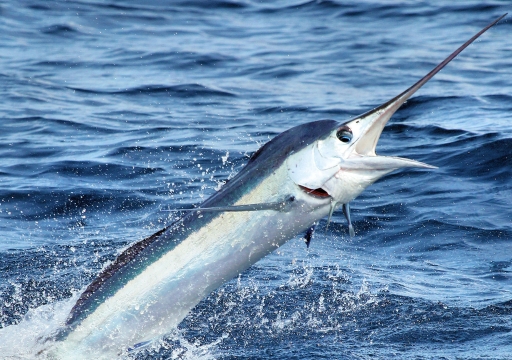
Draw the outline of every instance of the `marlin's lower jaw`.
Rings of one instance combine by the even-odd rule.
[[[379,179],[389,173],[402,168],[409,168],[413,167],[420,168],[435,169],[436,167],[420,162],[413,160],[404,158],[383,156],[368,156],[354,155],[340,164],[341,169],[321,187],[333,197],[334,201],[340,204],[347,204],[358,196],[365,189]]]

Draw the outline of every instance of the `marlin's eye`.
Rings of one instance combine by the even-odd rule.
[[[339,140],[344,143],[349,143],[352,139],[352,133],[348,127],[343,127],[337,131],[336,135]]]

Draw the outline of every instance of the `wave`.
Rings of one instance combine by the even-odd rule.
[[[103,90],[69,87],[69,89],[84,93],[101,94],[109,94],[135,96],[141,95],[164,94],[173,97],[183,98],[204,97],[233,97],[236,95],[226,91],[214,89],[198,84],[191,83],[193,84],[184,84],[171,86],[155,85],[145,85],[123,90]]]
[[[67,37],[76,34],[81,34],[81,32],[74,26],[67,24],[56,24],[48,26],[42,29],[41,30],[42,33],[50,35],[55,35]]]

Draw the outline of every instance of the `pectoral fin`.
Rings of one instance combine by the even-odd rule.
[[[331,220],[333,212],[335,211],[337,203],[333,200],[335,199],[331,199],[330,210],[328,217],[326,226],[326,230],[327,230]]]
[[[342,209],[344,214],[346,218],[348,223],[349,234],[352,238],[353,237],[355,236],[355,232],[351,221],[350,212],[350,208],[349,203],[347,203],[342,205]]]

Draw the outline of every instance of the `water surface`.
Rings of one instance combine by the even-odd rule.
[[[149,235],[174,220],[160,209],[199,204],[242,168],[254,151],[279,133],[300,123],[327,118],[344,121],[384,102],[410,86],[487,23],[510,10],[507,1],[428,2],[348,1],[153,1],[59,1],[26,1],[4,1],[0,5],[0,270],[0,348],[3,354],[20,354],[33,337],[65,315],[77,295],[105,264],[129,244]],[[351,204],[356,237],[350,239],[341,211],[327,231],[322,221],[308,251],[299,236],[212,294],[194,309],[177,330],[134,358],[295,359],[480,359],[511,359],[512,350],[512,23],[507,18],[466,50],[401,108],[388,125],[377,147],[379,153],[413,158],[439,167],[436,171],[407,170],[394,173],[373,185]]]

